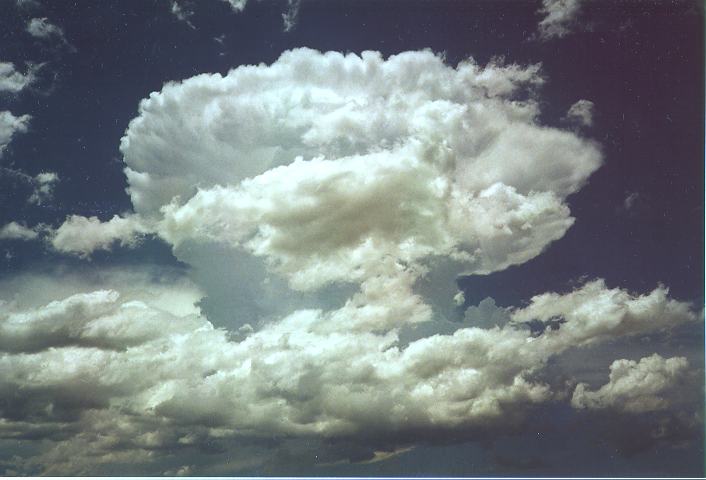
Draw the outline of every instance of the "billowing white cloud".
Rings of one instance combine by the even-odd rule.
[[[236,445],[293,438],[358,443],[373,452],[394,452],[434,438],[504,432],[521,426],[527,409],[547,402],[566,401],[566,387],[541,376],[548,361],[569,350],[666,330],[698,318],[689,304],[670,299],[664,286],[640,297],[597,280],[567,294],[547,293],[533,297],[527,307],[501,309],[488,300],[469,310],[466,323],[443,333],[437,306],[452,303],[458,273],[484,274],[527,262],[564,234],[573,222],[566,200],[601,164],[600,148],[576,134],[539,124],[538,89],[543,80],[538,66],[462,63],[454,68],[430,51],[408,52],[385,59],[376,52],[345,55],[302,49],[286,52],[273,65],[241,66],[224,75],[202,75],[166,86],[143,101],[121,142],[134,214],[105,221],[73,215],[48,237],[55,250],[85,257],[116,242],[129,246],[145,234],[156,234],[173,246],[176,256],[188,264],[202,294],[199,306],[207,313],[220,302],[220,318],[182,305],[195,301],[194,290],[178,283],[171,295],[148,293],[165,288],[145,280],[98,286],[26,306],[22,300],[33,296],[14,287],[15,297],[0,307],[0,438],[21,439],[36,435],[49,439],[38,456],[14,466],[30,473],[90,473],[108,464],[172,461],[165,452],[192,452],[220,442]],[[552,326],[539,333],[525,327],[533,321]],[[158,470],[174,472],[192,465],[180,462]],[[166,299],[180,299],[178,311]]]
[[[9,111],[0,111],[0,158],[16,133],[22,133],[27,131],[30,119],[31,119],[30,115],[15,116]]]
[[[564,118],[567,122],[576,124],[582,126],[589,127],[593,125],[594,103],[588,100],[582,99],[571,105]]]
[[[539,12],[545,17],[539,22],[538,28],[540,39],[547,40],[553,38],[561,38],[569,34],[575,25],[583,0],[543,0],[542,7]]]
[[[539,254],[548,243],[561,237],[573,222],[566,207],[551,193],[533,193],[525,196],[502,184],[496,184],[479,192],[477,196],[465,194],[418,160],[420,153],[412,151],[374,154],[331,161],[320,159],[298,161],[243,182],[239,188],[218,187],[199,191],[185,206],[164,209],[163,237],[177,246],[186,238],[225,242],[266,258],[273,269],[287,278],[294,289],[311,290],[336,281],[359,281],[381,273],[381,262],[389,255],[411,265],[428,256],[440,255],[458,258],[472,273],[486,273],[524,262]]]
[[[291,163],[299,155],[306,161],[321,156],[328,160],[416,146],[439,168],[455,171],[459,183],[477,192],[500,181],[526,194],[533,190],[550,190],[562,196],[577,190],[600,163],[600,155],[595,146],[566,132],[537,125],[538,106],[526,92],[527,88],[543,83],[537,65],[528,67],[489,65],[483,69],[469,60],[454,69],[430,52],[407,52],[385,60],[376,52],[364,52],[362,57],[300,49],[284,53],[274,65],[244,66],[233,70],[227,75],[201,75],[180,83],[171,83],[140,104],[140,116],[132,122],[121,143],[134,206],[139,213],[152,214],[178,194],[183,202],[195,194],[194,184],[204,189],[217,185],[233,184],[277,166]]]
[[[566,321],[559,330],[551,330],[546,333],[547,338],[556,337],[557,341],[570,340],[574,346],[586,346],[595,342],[608,340],[616,336],[635,335],[669,329],[681,319],[697,320],[697,316],[692,312],[689,304],[668,299],[668,289],[662,286],[658,287],[648,295],[636,297],[621,289],[607,289],[603,280],[596,280],[585,284],[582,288],[568,294],[547,293],[533,297],[529,306],[513,312],[512,319],[516,324],[533,320],[544,322],[555,320]]]
[[[35,76],[36,70],[40,67],[32,65],[28,66],[26,73],[23,73],[15,68],[14,64],[10,62],[0,62],[0,92],[17,93],[30,86],[35,80]]]
[[[0,228],[0,240],[34,240],[39,234],[37,230],[13,221],[6,224]]]
[[[84,473],[98,471],[101,465],[129,458],[146,465],[168,451],[186,451],[212,442],[287,437],[359,440],[375,450],[383,445],[390,450],[411,445],[439,432],[501,431],[520,424],[528,407],[559,398],[549,385],[534,378],[550,357],[585,343],[658,330],[697,318],[687,305],[664,297],[660,288],[646,296],[632,296],[621,290],[609,290],[597,281],[567,295],[547,294],[533,298],[529,307],[512,313],[518,323],[532,309],[544,309],[544,298],[554,297],[567,321],[558,329],[533,338],[528,330],[509,325],[485,329],[464,326],[451,335],[433,335],[401,346],[397,330],[401,323],[426,321],[430,318],[423,302],[396,285],[375,285],[365,303],[356,298],[336,311],[298,310],[255,331],[229,334],[214,327],[195,310],[170,309],[171,301],[152,302],[149,284],[133,285],[130,293],[104,290],[75,294],[38,307],[24,308],[17,301],[0,305],[0,397],[3,401],[0,437],[22,440],[42,428],[47,446],[36,460],[35,473]],[[589,330],[582,317],[571,312],[596,311],[597,297],[603,304]],[[192,299],[192,288],[172,292]],[[681,366],[667,360],[666,371],[681,370]],[[616,330],[616,317],[632,319]],[[632,382],[642,385],[638,374],[629,373]],[[635,367],[618,363],[615,372]]]
[[[385,59],[377,52],[365,52],[360,56],[300,49],[284,53],[273,65],[242,66],[225,75],[200,75],[180,83],[170,83],[140,104],[140,116],[132,121],[121,143],[132,202],[138,214],[174,247],[178,258],[200,269],[210,245],[260,259],[264,267],[297,291],[314,291],[329,285],[360,284],[378,275],[397,277],[399,264],[415,278],[425,277],[441,257],[453,260],[455,273],[489,273],[528,261],[561,236],[574,223],[564,198],[580,189],[601,162],[599,148],[570,132],[539,125],[536,89],[543,81],[538,66],[491,64],[483,68],[469,60],[453,68],[430,51],[408,52]],[[253,284],[252,270],[232,265],[227,284]]]
[[[70,215],[51,235],[49,240],[53,248],[59,252],[73,254],[83,257],[87,257],[96,250],[109,250],[116,241],[122,246],[131,246],[138,242],[141,235],[148,231],[137,216],[127,216],[123,217],[116,215],[108,221],[102,222],[96,217],[87,217],[76,215]]]
[[[610,367],[609,382],[593,392],[583,383],[577,385],[571,401],[573,407],[581,409],[612,409],[625,412],[638,413],[667,409],[670,405],[669,399],[680,396],[678,389],[679,384],[685,377],[689,367],[687,360],[683,357],[664,358],[657,354],[635,361],[622,359],[614,361]]]

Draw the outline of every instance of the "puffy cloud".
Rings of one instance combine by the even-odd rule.
[[[49,22],[48,18],[44,17],[42,18],[32,18],[27,25],[27,32],[31,35],[38,38],[46,39],[55,37],[64,39],[64,34],[61,28]]]
[[[679,394],[678,389],[679,384],[685,377],[689,366],[685,357],[675,357],[666,359],[657,354],[635,361],[622,359],[614,361],[610,367],[609,382],[595,391],[588,390],[588,386],[584,383],[578,384],[573,394],[571,402],[575,408],[584,409],[613,409],[626,412],[639,413],[667,409],[670,405],[668,398]]]
[[[667,287],[660,286],[647,295],[635,296],[622,289],[607,289],[604,280],[595,280],[568,294],[547,293],[533,297],[527,307],[514,311],[512,317],[513,322],[520,323],[533,321],[550,322],[558,320],[563,322],[557,330],[548,330],[544,336],[548,341],[569,342],[575,346],[585,346],[616,337],[637,335],[669,329],[676,324],[686,321],[694,321],[699,318],[693,311],[690,304],[669,299]]]
[[[395,152],[327,161],[323,160],[298,161],[243,182],[240,188],[217,187],[200,191],[182,207],[164,209],[163,237],[176,245],[189,238],[226,242],[266,258],[276,271],[289,279],[292,287],[303,290],[315,289],[334,281],[359,281],[382,272],[381,263],[388,255],[408,264],[432,255],[453,256],[464,262],[472,273],[486,273],[524,262],[539,254],[548,243],[561,237],[573,222],[566,207],[552,193],[521,195],[512,188],[499,183],[479,192],[477,196],[467,196],[446,184],[432,169],[418,163],[416,152],[404,153]]]
[[[564,116],[565,121],[581,126],[588,127],[592,126],[593,122],[594,104],[590,100],[581,99],[571,105],[565,117]]]
[[[525,194],[532,190],[551,190],[562,196],[577,190],[600,164],[600,154],[595,146],[569,133],[536,125],[537,104],[530,98],[519,100],[526,88],[543,82],[536,66],[527,67],[490,65],[482,69],[470,60],[453,69],[431,52],[408,52],[385,59],[377,52],[364,52],[361,57],[300,49],[284,53],[274,65],[244,66],[233,70],[227,75],[200,75],[180,83],[170,83],[140,104],[140,116],[133,121],[121,142],[132,201],[138,213],[153,214],[177,195],[184,202],[195,194],[194,184],[203,190],[216,185],[232,185],[280,165],[290,164],[300,155],[305,161],[322,156],[331,161],[355,155],[364,156],[414,144],[441,168],[457,172],[458,181],[477,192],[501,181]]]
[[[16,69],[14,64],[10,62],[0,62],[0,92],[17,93],[30,86],[35,80],[35,73],[39,66],[29,65],[29,66],[24,74]]]
[[[365,52],[360,56],[300,49],[284,53],[273,65],[242,66],[225,75],[200,75],[180,83],[169,83],[140,104],[140,115],[132,121],[121,143],[133,206],[175,249],[176,256],[199,269],[211,254],[223,257],[222,249],[237,253],[227,284],[253,284],[252,267],[238,267],[254,254],[268,270],[299,291],[314,291],[334,285],[360,284],[377,275],[397,276],[397,263],[418,278],[434,275],[439,259],[452,258],[455,273],[489,273],[528,261],[564,234],[573,222],[564,198],[580,189],[602,161],[597,146],[569,132],[539,125],[536,89],[543,81],[537,66],[491,64],[483,68],[469,60],[453,68],[430,51],[408,52],[385,59],[377,52]],[[290,295],[284,285],[279,296]]]
[[[0,240],[34,240],[39,234],[36,229],[33,229],[13,221],[6,224],[0,229]]]
[[[137,216],[127,216],[123,217],[116,215],[107,222],[102,222],[96,217],[86,217],[78,215],[71,215],[51,234],[50,241],[53,248],[59,252],[72,254],[87,258],[96,250],[109,250],[116,241],[122,246],[131,246],[138,242],[141,235],[149,231]]]
[[[286,52],[272,65],[242,66],[225,75],[203,75],[168,85],[144,100],[120,143],[135,214],[104,221],[72,215],[49,238],[55,250],[87,256],[116,242],[129,246],[143,234],[155,233],[171,244],[177,257],[189,264],[203,294],[199,307],[171,309],[168,299],[195,300],[192,289],[176,288],[172,295],[148,295],[156,286],[147,280],[96,286],[26,307],[21,300],[34,297],[17,289],[0,316],[0,380],[0,436],[13,440],[39,436],[50,440],[35,459],[14,462],[29,473],[85,473],[101,471],[101,465],[164,461],[157,472],[173,472],[196,463],[170,457],[167,452],[226,451],[236,458],[242,445],[298,439],[339,442],[365,450],[368,459],[438,438],[490,437],[519,427],[533,405],[565,400],[565,386],[541,377],[547,363],[572,349],[665,330],[698,318],[689,304],[670,299],[664,286],[640,297],[595,280],[570,293],[537,295],[522,309],[501,309],[488,300],[469,310],[467,323],[441,327],[437,305],[452,302],[458,273],[488,273],[526,262],[563,235],[573,222],[565,198],[580,189],[602,161],[598,147],[573,133],[538,124],[538,87],[543,82],[538,66],[462,63],[453,68],[432,52],[408,52],[385,59],[378,52],[346,55],[302,49]],[[525,326],[532,323],[552,326],[537,332]],[[214,298],[224,317],[212,316]],[[230,331],[213,327],[211,321],[233,327]]]
[[[543,0],[542,7],[539,12],[544,15],[538,26],[540,38],[544,40],[555,38],[561,38],[569,34],[576,21],[581,8],[582,0]]]
[[[29,122],[31,118],[30,115],[15,116],[9,111],[0,111],[0,158],[16,133],[22,133],[27,131]]]
[[[551,386],[533,378],[549,358],[581,344],[571,324],[583,321],[570,315],[558,330],[535,337],[512,324],[488,329],[464,327],[449,335],[431,335],[401,346],[397,332],[400,324],[430,320],[423,301],[399,285],[372,285],[367,299],[355,298],[336,311],[298,310],[255,331],[232,333],[216,329],[195,310],[168,309],[174,302],[150,300],[151,284],[132,284],[132,291],[121,294],[111,289],[75,294],[38,307],[24,308],[16,301],[0,306],[0,359],[2,410],[1,437],[20,440],[33,437],[39,427],[50,448],[40,453],[36,472],[83,473],[100,471],[100,466],[134,458],[137,463],[153,462],[170,451],[186,451],[220,441],[250,442],[265,438],[323,438],[362,442],[374,451],[394,451],[451,431],[461,435],[482,431],[489,435],[519,426],[528,407],[557,398]],[[643,310],[644,331],[656,331],[664,326],[657,316],[678,304],[680,315],[666,315],[671,325],[694,319],[688,305],[651,294],[637,297],[602,287],[604,312],[619,311],[627,303],[651,305]],[[595,309],[594,296],[580,293],[596,287],[593,283],[576,292],[556,297],[559,303],[580,310]],[[681,370],[667,360],[664,368],[638,364],[641,371]],[[614,367],[616,385],[626,366]],[[597,342],[608,338],[593,329]],[[640,386],[639,374],[626,375]],[[183,295],[193,300],[193,290],[186,288]],[[541,295],[532,301],[531,309],[540,304]],[[631,335],[635,330],[621,329],[619,334]],[[610,314],[603,322],[615,324]],[[57,470],[45,470],[47,463]]]

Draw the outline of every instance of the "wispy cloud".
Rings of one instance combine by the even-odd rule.
[[[63,29],[52,23],[45,17],[41,17],[39,18],[32,18],[27,24],[26,30],[31,36],[45,41],[50,40],[57,42],[69,49],[71,51],[75,51],[75,47],[69,43],[65,36]]]
[[[554,38],[561,38],[571,33],[576,24],[578,16],[580,12],[583,0],[543,0],[542,7],[538,12],[545,16],[539,23],[538,27],[540,40],[548,40]]]
[[[193,24],[190,19],[194,13],[191,5],[184,2],[173,0],[171,4],[170,10],[172,14],[179,20],[187,24],[190,28],[194,29],[196,28]]]

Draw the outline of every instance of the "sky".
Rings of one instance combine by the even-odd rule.
[[[703,5],[696,1],[246,0],[128,0],[119,2],[0,0],[0,473],[7,475],[592,476],[702,476],[704,472],[704,68]]]

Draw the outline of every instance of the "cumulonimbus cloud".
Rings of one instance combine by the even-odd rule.
[[[451,257],[468,273],[487,273],[528,261],[564,234],[573,222],[564,199],[580,188],[602,161],[597,145],[572,133],[539,125],[535,90],[543,81],[538,66],[496,65],[481,67],[469,60],[453,68],[430,51],[408,52],[385,59],[376,52],[365,52],[360,56],[300,49],[284,53],[273,65],[243,66],[225,75],[201,75],[180,83],[171,83],[140,104],[140,116],[132,121],[121,144],[132,203],[140,215],[154,222],[160,235],[177,248],[185,242],[197,243],[217,242],[259,257],[296,290],[312,290],[333,282],[360,282],[380,272],[383,258],[393,257],[421,274],[433,257]]]
[[[548,361],[566,351],[666,330],[698,318],[689,304],[670,299],[664,286],[639,296],[596,280],[566,294],[548,293],[534,297],[524,309],[499,309],[489,302],[469,313],[473,322],[444,335],[436,330],[439,304],[452,304],[458,273],[484,274],[527,262],[564,235],[573,223],[567,198],[580,189],[603,161],[598,145],[576,134],[539,123],[540,67],[492,64],[482,67],[470,60],[453,67],[431,51],[407,52],[387,58],[374,51],[358,55],[300,49],[287,52],[271,65],[241,66],[224,75],[202,75],[166,86],[143,101],[120,144],[135,214],[100,222],[97,218],[71,217],[49,237],[56,250],[86,256],[117,241],[128,245],[144,234],[158,235],[187,264],[202,296],[201,309],[175,312],[151,300],[152,283],[126,293],[119,288],[82,292],[29,308],[6,304],[0,324],[0,368],[7,405],[0,431],[5,438],[27,438],[41,428],[53,441],[35,460],[17,465],[29,471],[96,472],[104,464],[152,461],[166,451],[192,452],[215,443],[291,438],[343,441],[374,451],[395,452],[450,433],[462,439],[480,431],[491,435],[518,426],[531,406],[566,400],[565,389],[539,377]],[[537,336],[526,326],[527,322],[558,323]],[[432,333],[403,341],[402,334],[422,325]],[[431,290],[424,283],[442,278]]]

